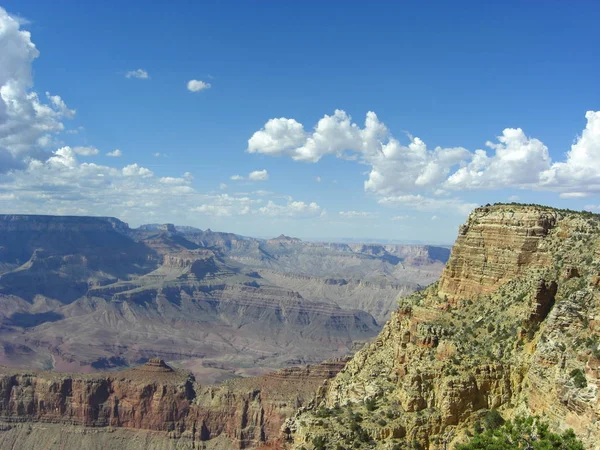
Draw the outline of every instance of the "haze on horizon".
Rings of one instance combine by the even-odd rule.
[[[414,4],[229,2],[208,2],[185,6],[128,3],[82,4],[7,0],[0,5],[0,213],[111,215],[136,226],[146,223],[173,223],[254,236],[292,235],[302,238],[450,242],[471,208],[485,203],[517,201],[574,209],[600,210],[600,92],[595,88],[600,65],[596,34],[600,5],[595,2],[537,4],[515,1],[473,6],[468,2]]]

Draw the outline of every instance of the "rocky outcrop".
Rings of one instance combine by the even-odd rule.
[[[291,368],[259,377],[234,381],[218,386],[199,386],[190,374],[173,369],[160,359],[154,357],[141,367],[100,377],[92,375],[72,375],[48,372],[36,373],[21,373],[4,369],[0,371],[0,446],[14,438],[22,424],[29,424],[29,433],[45,434],[36,424],[59,424],[71,426],[137,430],[132,439],[139,436],[140,431],[157,432],[146,436],[146,440],[162,446],[167,438],[178,443],[177,448],[200,448],[203,441],[218,449],[253,448],[267,442],[277,442],[282,422],[298,408],[308,403],[321,385],[338,373],[346,361],[342,360],[301,368]],[[81,448],[72,444],[63,448]]]
[[[558,284],[554,281],[547,282],[543,280],[540,280],[533,295],[531,311],[526,321],[527,326],[536,325],[542,322],[547,316],[555,302],[555,298],[558,288]]]
[[[491,293],[501,285],[535,267],[547,267],[552,261],[547,249],[539,244],[557,224],[557,213],[550,208],[528,207],[482,207],[472,212],[465,224],[461,226],[449,260],[440,278],[438,295],[450,300],[461,298],[475,298],[479,295]]]
[[[468,439],[467,432],[492,409],[498,409],[506,419],[519,414],[542,415],[556,431],[572,428],[589,448],[600,449],[600,410],[599,406],[600,370],[600,294],[596,282],[600,260],[600,216],[535,206],[515,205],[494,205],[475,210],[463,226],[439,284],[400,300],[400,306],[374,342],[358,352],[341,372],[334,378],[314,404],[300,411],[284,425],[283,432],[291,448],[313,449],[317,443],[333,448],[337,445],[348,448],[394,448],[398,446],[426,449],[450,448]]]
[[[22,373],[4,370],[0,377],[0,419],[9,422],[34,421],[55,423],[63,422],[85,426],[110,426],[147,429],[167,432],[184,429],[188,426],[188,411],[195,397],[193,379],[188,374],[166,370],[164,364],[152,363],[142,369],[128,371],[105,377],[79,375],[75,376],[64,376],[58,373]]]

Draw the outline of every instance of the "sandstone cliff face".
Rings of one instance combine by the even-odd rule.
[[[450,299],[461,298],[474,298],[481,294],[493,292],[497,287],[535,267],[545,267],[550,264],[551,259],[547,249],[539,244],[557,224],[557,212],[533,207],[503,208],[485,207],[476,210],[470,215],[466,223],[461,226],[449,260],[440,279],[438,295],[446,296]]]
[[[450,259],[439,283],[400,301],[400,307],[375,341],[356,354],[346,367],[333,379],[314,405],[303,409],[285,424],[283,432],[292,448],[313,449],[317,443],[350,448],[392,448],[397,444],[426,449],[449,448],[466,440],[466,431],[492,408],[497,408],[506,419],[518,414],[543,415],[555,429],[573,428],[590,448],[600,449],[600,373],[600,294],[598,287],[600,268],[600,216],[533,206],[497,205],[476,209],[461,230]]]
[[[219,386],[199,386],[190,374],[172,369],[160,360],[154,359],[140,367],[103,376],[93,375],[70,375],[50,372],[20,373],[5,369],[0,372],[0,447],[4,448],[23,434],[23,424],[27,424],[29,435],[33,433],[41,438],[50,433],[49,437],[55,439],[52,433],[38,424],[56,424],[85,427],[133,430],[132,444],[139,440],[141,430],[146,432],[146,442],[150,441],[155,448],[213,448],[217,449],[254,448],[266,442],[277,443],[282,422],[299,407],[309,402],[319,386],[339,372],[346,362],[342,360],[301,368],[291,368],[259,377],[232,381]],[[100,435],[97,440],[92,440],[89,448],[100,448],[112,439]],[[127,439],[127,435],[119,432],[113,440]],[[74,442],[62,448],[80,448]],[[28,438],[32,447],[39,439]],[[67,433],[76,432],[66,426]],[[16,448],[30,448],[19,444]]]

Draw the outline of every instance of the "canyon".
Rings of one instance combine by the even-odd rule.
[[[497,204],[474,209],[462,227],[440,279],[428,287],[399,297],[396,308],[377,336],[343,358],[209,384],[200,382],[189,371],[155,358],[135,367],[105,373],[81,374],[3,368],[0,372],[0,447],[36,448],[42,442],[52,442],[51,448],[76,448],[83,441],[87,448],[117,447],[163,449],[222,449],[247,448],[312,450],[326,448],[396,449],[401,448],[438,449],[464,444],[493,410],[506,420],[523,415],[540,416],[555,431],[571,428],[588,448],[599,449],[600,325],[600,215],[555,209],[537,205]],[[252,255],[252,270],[234,274],[242,291],[260,276],[293,280],[298,291],[315,276],[308,271],[300,275],[275,268],[278,262],[288,267],[305,263],[297,252],[290,255],[289,247],[299,244],[284,236],[264,245],[284,248],[268,259]],[[232,263],[221,251],[205,247],[180,250],[176,259],[169,250],[169,265],[154,277],[181,283],[181,275],[170,279],[172,271],[185,274],[187,284],[206,276],[199,267],[212,267],[207,273],[224,273]],[[110,288],[111,301],[126,304],[145,304],[143,291],[133,277]],[[344,295],[360,284],[382,288],[381,280],[341,281],[333,273],[323,283],[340,290],[329,295]],[[201,301],[194,292],[180,296],[182,305]],[[377,250],[360,247],[359,259]],[[155,255],[161,253],[160,239],[151,244]],[[309,244],[308,254],[324,251]],[[98,285],[98,299],[109,285]],[[410,253],[418,261],[423,250]]]
[[[174,366],[192,371],[199,382],[210,385],[233,377],[252,376],[299,364],[312,364],[349,355],[377,334],[396,306],[396,297],[418,290],[437,279],[450,250],[442,247],[360,244],[311,243],[284,236],[267,240],[168,224],[143,226],[133,229],[116,218],[98,217],[6,215],[0,217],[0,363],[16,368],[90,373],[136,366],[155,356]]]

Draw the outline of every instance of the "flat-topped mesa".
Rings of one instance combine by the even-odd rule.
[[[158,230],[163,232],[176,233],[177,233],[177,231],[175,226],[176,225],[167,223],[168,224],[165,224],[159,225]]]
[[[61,216],[39,215],[15,214],[10,214],[6,215],[0,215],[0,232],[20,232],[31,231],[42,232],[65,231],[115,231],[125,234],[130,231],[128,224],[113,217],[77,216]]]
[[[559,215],[555,209],[537,206],[515,205],[495,205],[475,209],[469,216],[466,223],[460,227],[458,236],[449,260],[440,278],[438,294],[440,298],[446,298],[451,301],[458,299],[472,299],[481,294],[490,293],[504,283],[532,268],[548,266],[551,262],[551,255],[539,244],[557,224]]]
[[[170,366],[165,363],[165,361],[159,358],[150,358],[145,364],[136,368],[135,370],[146,372],[159,372],[163,373],[174,372],[174,371]]]

